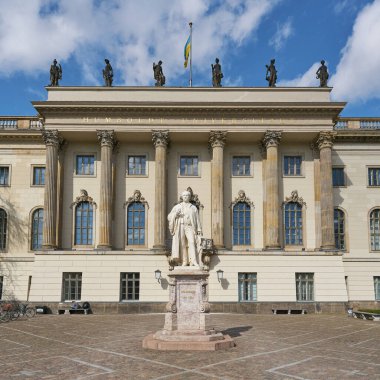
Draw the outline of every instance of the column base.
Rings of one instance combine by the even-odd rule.
[[[267,251],[271,251],[282,250],[282,247],[280,246],[267,246],[262,250]]]
[[[336,245],[329,245],[325,246],[321,246],[320,248],[320,251],[337,251],[336,247],[334,246]]]
[[[110,245],[98,245],[97,248],[99,250],[108,250],[106,251],[112,250],[112,246]]]
[[[58,247],[55,245],[45,244],[47,245],[42,245],[42,250],[57,250]]]
[[[167,246],[163,245],[154,245],[153,248],[153,250],[160,251],[166,251],[168,250]]]

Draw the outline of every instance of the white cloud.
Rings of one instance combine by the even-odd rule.
[[[282,80],[278,82],[278,86],[287,87],[315,87],[319,86],[319,81],[316,77],[316,72],[321,64],[318,62],[316,62],[303,74],[293,79],[289,80]]]
[[[336,74],[332,77],[330,82],[334,88],[332,95],[334,99],[354,102],[357,101],[364,101],[370,98],[380,98],[380,77],[379,73],[380,63],[380,50],[379,46],[380,26],[380,0],[375,0],[374,2],[364,7],[357,17],[354,24],[352,33],[342,51],[342,56],[336,70]]]
[[[168,86],[176,78],[188,75],[183,68],[183,48],[188,36],[188,21],[194,22],[193,45],[193,60],[196,70],[206,73],[216,56],[222,59],[229,46],[242,44],[256,31],[263,17],[268,14],[280,0],[190,0],[167,1],[163,0],[128,0],[78,0],[74,1],[52,0],[0,0],[1,13],[0,20],[0,75],[8,76],[20,71],[30,74],[35,73],[48,72],[51,61],[56,57],[62,64],[64,72],[62,84],[65,84],[65,61],[74,55],[84,74],[78,80],[78,84],[98,84],[102,82],[100,67],[104,64],[103,58],[109,58],[115,72],[115,84],[145,85],[153,83],[152,66],[153,61],[162,60]]]
[[[294,32],[291,19],[285,22],[285,23],[277,25],[277,30],[276,32],[269,41],[269,45],[274,47],[276,51],[280,50],[284,45],[288,38],[293,35]]]

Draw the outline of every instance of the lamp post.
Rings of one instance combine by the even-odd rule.
[[[154,273],[155,273],[155,278],[158,282],[159,283],[160,283],[161,277],[161,272],[158,268]]]
[[[221,282],[223,278],[224,271],[220,269],[215,273],[217,273],[217,277],[219,282]]]

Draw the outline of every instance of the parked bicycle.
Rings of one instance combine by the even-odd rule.
[[[19,302],[15,302],[14,301],[13,306],[11,313],[11,319],[14,320],[20,317],[25,315],[27,318],[31,318],[35,316],[36,312],[35,308],[26,304],[24,304]]]

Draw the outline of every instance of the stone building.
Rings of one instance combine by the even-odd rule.
[[[329,88],[205,88],[47,87],[48,101],[32,102],[40,117],[0,117],[0,297],[13,297],[55,307],[60,302],[78,300],[91,302],[95,310],[140,311],[162,310],[167,298],[168,248],[171,244],[166,215],[179,199],[179,193],[190,187],[201,218],[204,237],[212,238],[216,249],[210,264],[209,296],[213,311],[269,311],[274,307],[306,308],[310,311],[341,311],[348,305],[377,306],[380,299],[380,163],[380,120],[338,118],[346,103],[331,102]],[[162,271],[158,282],[154,271]]]

